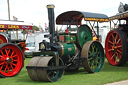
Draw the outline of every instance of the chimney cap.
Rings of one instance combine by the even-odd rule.
[[[52,8],[56,7],[52,4],[49,4],[48,6],[47,4],[47,8]]]

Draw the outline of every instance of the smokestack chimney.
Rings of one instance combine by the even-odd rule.
[[[55,27],[54,14],[54,7],[56,6],[49,4],[51,5],[47,5],[48,12],[49,26],[50,36],[51,34],[50,39],[50,43],[55,43]]]

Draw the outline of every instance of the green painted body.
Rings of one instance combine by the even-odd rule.
[[[76,54],[77,50],[77,48],[75,44],[73,43],[57,43],[59,44],[59,48],[62,48],[58,50],[59,52],[60,57],[67,57],[65,56],[70,55],[71,56]]]
[[[68,43],[72,43],[76,42],[76,36],[70,33],[66,34],[68,33],[63,33],[65,34],[60,34],[60,37],[59,35],[60,42]]]
[[[67,43],[74,42],[76,41],[76,37],[73,35],[65,35],[64,37],[64,41]]]

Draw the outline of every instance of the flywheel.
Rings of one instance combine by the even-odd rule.
[[[89,26],[87,25],[82,25],[78,28],[77,35],[77,41],[78,45],[82,48],[84,44],[88,41],[92,40],[93,36],[92,38],[92,32]]]

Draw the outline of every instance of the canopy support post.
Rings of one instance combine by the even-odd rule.
[[[97,37],[99,40],[99,25],[97,21]]]

